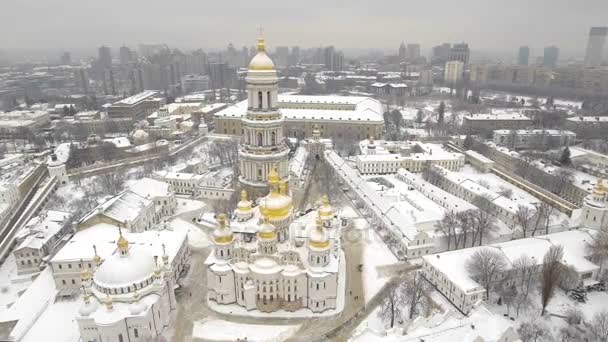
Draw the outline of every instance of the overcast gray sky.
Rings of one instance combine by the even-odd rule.
[[[432,0],[428,1],[390,0],[363,1],[357,0],[212,0],[20,0],[0,0],[0,48],[35,48],[72,49],[93,48],[105,43],[117,49],[123,42],[134,47],[139,43],[163,43],[184,48],[220,48],[231,42],[238,46],[254,44],[258,27],[262,24],[269,46],[285,45],[306,47],[332,44],[342,48],[396,48],[401,41],[421,43],[424,54],[434,45],[444,42],[468,41],[473,50],[494,51],[511,51],[524,44],[531,45],[534,55],[540,54],[543,46],[554,44],[560,47],[564,55],[583,55],[589,26],[608,25],[608,0],[513,0],[509,1],[489,0]]]

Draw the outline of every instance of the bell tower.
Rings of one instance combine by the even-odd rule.
[[[283,141],[284,137],[284,119],[278,107],[278,78],[274,64],[265,52],[265,40],[260,37],[257,44],[257,53],[249,64],[246,80],[247,86],[248,102],[246,115],[242,119],[243,134],[239,150],[240,170],[240,181],[251,194],[258,195],[267,193],[268,176],[275,167],[281,181],[288,178],[288,157],[289,149]]]

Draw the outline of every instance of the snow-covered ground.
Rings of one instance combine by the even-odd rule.
[[[0,311],[7,309],[17,301],[19,297],[28,287],[32,282],[28,280],[28,276],[18,276],[17,271],[17,265],[16,265],[14,256],[11,252],[0,266]]]
[[[389,277],[383,277],[378,274],[377,267],[396,263],[398,260],[381,239],[370,227],[366,220],[362,218],[353,219],[354,228],[362,230],[364,240],[363,247],[363,254],[362,258],[363,262],[363,284],[365,295],[365,303],[369,302],[372,298],[390,279]]]
[[[203,230],[193,223],[178,217],[169,221],[169,227],[175,231],[179,231],[183,230],[187,231],[188,238],[188,242],[191,248],[200,249],[207,247],[211,244],[207,235]]]
[[[292,336],[299,329],[300,325],[268,325],[246,324],[237,323],[214,319],[199,321],[194,322],[192,335],[193,341],[237,341],[235,340],[262,342],[276,342],[283,341]]]

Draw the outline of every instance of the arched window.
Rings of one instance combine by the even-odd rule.
[[[268,108],[272,108],[271,96],[271,92],[269,90],[267,93],[267,106]]]
[[[274,145],[276,144],[276,134],[277,133],[273,132],[271,134],[271,144]]]
[[[137,328],[134,328],[134,337],[138,338],[139,337],[138,330]]]
[[[258,108],[261,109],[262,109],[263,96],[261,91],[259,91],[258,94]]]
[[[263,136],[261,132],[258,132],[257,137],[257,145],[259,146],[263,146]]]
[[[123,339],[123,338],[122,334],[118,334],[118,341],[120,342],[124,342]]]

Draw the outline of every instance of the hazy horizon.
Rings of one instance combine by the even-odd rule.
[[[114,55],[122,44],[136,48],[139,43],[165,43],[171,47],[186,49],[203,48],[207,50],[224,49],[230,41],[238,48],[253,45],[258,34],[258,29],[261,25],[270,49],[280,45],[309,47],[332,45],[344,50],[365,49],[396,51],[401,42],[422,44],[422,53],[426,55],[432,46],[445,42],[468,42],[474,52],[515,54],[520,45],[529,45],[534,56],[542,55],[543,46],[558,45],[563,59],[583,56],[590,26],[608,26],[608,0],[587,0],[583,6],[574,6],[565,0],[509,1],[466,0],[461,2],[441,1],[430,10],[428,3],[410,3],[405,1],[389,0],[373,5],[357,0],[286,2],[275,0],[256,2],[238,0],[231,2],[211,2],[190,0],[156,3],[142,0],[90,2],[71,0],[5,0],[0,18],[0,29],[6,33],[0,39],[1,50],[92,51],[102,44],[112,47]]]

